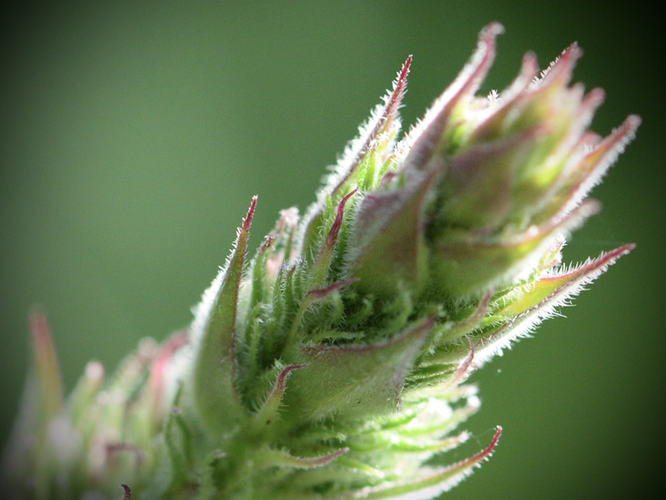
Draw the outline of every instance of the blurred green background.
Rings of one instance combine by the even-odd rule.
[[[664,38],[660,31],[662,15],[637,3],[492,1],[234,2],[116,2],[46,3],[4,13],[2,21],[3,56],[0,196],[1,378],[0,440],[5,441],[27,366],[27,312],[33,303],[43,304],[50,316],[67,384],[70,389],[87,360],[97,357],[111,370],[142,336],[161,338],[190,321],[190,310],[222,264],[252,194],[260,195],[253,236],[255,246],[270,228],[279,209],[295,204],[303,210],[312,199],[320,178],[391,81],[408,53],[415,56],[403,117],[411,124],[456,74],[474,48],[479,29],[493,19],[505,23],[496,64],[483,91],[505,86],[517,71],[523,51],[535,50],[543,66],[575,39],[586,51],[575,78],[607,90],[607,99],[592,128],[605,135],[633,111],[645,120],[635,141],[594,194],[604,203],[604,211],[576,234],[565,255],[575,261],[629,241],[637,241],[639,247],[564,312],[569,319],[556,318],[474,377],[481,389],[483,408],[466,426],[475,433],[468,452],[486,445],[497,423],[506,429],[494,458],[446,498],[541,499],[580,498],[642,498],[660,481],[665,434],[663,422],[665,341],[662,314],[664,303]]]

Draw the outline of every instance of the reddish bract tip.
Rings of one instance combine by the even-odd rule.
[[[344,207],[348,199],[357,192],[358,188],[356,188],[345,196],[339,203],[337,209],[336,217],[328,234],[326,240],[323,250],[331,251],[335,246],[340,229],[342,224],[344,213]]]
[[[613,264],[620,258],[630,253],[636,246],[633,242],[614,249],[592,260],[571,272],[558,275],[541,278],[544,281],[549,281],[560,280],[569,276],[584,275],[588,275],[600,269],[604,269]]]
[[[400,74],[400,79],[402,80],[406,80],[407,75],[408,75],[411,64],[413,60],[413,56],[411,53],[407,58],[404,64]]]
[[[487,458],[492,454],[496,447],[500,437],[503,431],[502,427],[498,425],[496,428],[496,431],[490,443],[486,448],[475,454],[453,465],[449,466],[449,469],[453,469],[460,468],[468,464],[473,463],[477,463]]]
[[[397,115],[398,109],[406,90],[407,78],[413,57],[409,55],[404,63],[398,76],[394,83],[394,87],[373,127],[368,133],[364,139],[362,144],[356,152],[347,172],[341,178],[337,184],[332,190],[331,195],[335,195],[338,191],[347,181],[352,174],[356,169],[382,132],[386,130],[390,126]]]
[[[454,378],[455,381],[458,382],[462,381],[469,369],[472,364],[475,354],[475,347],[473,342],[469,337],[468,339],[470,350],[468,357],[465,359],[456,372]]]
[[[470,95],[476,92],[478,88],[487,74],[494,61],[496,50],[496,37],[504,32],[504,28],[502,24],[498,22],[493,22],[486,26],[480,33],[477,51],[473,57],[478,59],[477,63],[472,62],[472,70],[468,75],[467,79],[463,83],[460,95]]]
[[[121,484],[122,489],[123,487],[124,493],[124,500],[132,500],[133,496],[132,495],[131,489],[128,485],[124,484]]]
[[[421,126],[415,128],[410,135],[416,133],[420,134],[414,140],[411,150],[404,161],[405,169],[411,166],[418,169],[422,168],[435,151],[440,142],[453,110],[460,100],[475,93],[483,81],[494,61],[496,51],[495,39],[504,29],[500,23],[495,22],[486,26],[480,34],[476,51],[463,70],[437,100],[424,119]]]
[[[632,139],[637,129],[641,123],[641,118],[637,115],[629,115],[622,124],[621,126],[616,129],[608,136],[599,142],[594,149],[587,154],[584,161],[593,162],[595,167],[597,163],[604,165],[605,156],[619,154],[627,143]]]
[[[163,395],[165,378],[167,369],[175,353],[189,342],[189,331],[184,331],[175,335],[164,344],[152,364],[150,374],[150,380],[151,392],[154,396],[156,405],[161,404]]]
[[[287,376],[293,371],[299,369],[303,368],[307,366],[307,364],[300,364],[296,365],[292,365],[288,366],[282,370],[278,377],[275,389],[275,392],[279,393],[280,395],[284,392],[286,385],[285,386]]]
[[[327,465],[340,456],[350,451],[350,447],[346,447],[335,451],[327,455],[319,457],[307,457],[309,458],[294,457],[294,461],[301,465],[310,467]]]
[[[406,88],[407,83],[407,79],[410,69],[413,58],[413,55],[410,54],[405,61],[402,67],[395,85],[395,90],[391,96],[389,102],[396,101],[395,105],[397,106],[403,95]],[[392,107],[387,106],[388,110]]]
[[[379,121],[372,135],[377,136],[381,130],[383,130],[390,126],[390,125],[397,114],[398,109],[406,90],[407,80],[413,56],[409,55],[403,65],[397,79],[394,84],[394,89],[386,103],[385,110],[383,114],[383,119]]]
[[[251,200],[251,203],[246,216],[243,221],[242,231],[249,231],[252,221],[256,206],[258,197],[254,195]]]
[[[29,323],[30,321],[30,328],[34,341],[40,345],[53,342],[50,328],[45,313],[39,309],[34,309],[30,314]]]
[[[30,313],[29,323],[32,337],[32,345],[35,365],[43,396],[44,411],[50,416],[54,415],[60,411],[64,402],[64,395],[59,364],[50,328],[45,313],[37,308]]]
[[[310,290],[307,295],[312,298],[316,300],[320,300],[326,297],[332,293],[354,282],[359,281],[356,277],[351,279],[342,281],[334,283],[324,288]]]
[[[542,88],[546,88],[559,83],[566,86],[570,81],[573,69],[577,61],[582,55],[582,49],[574,42],[562,52],[560,56],[542,73],[542,78],[537,85]]]

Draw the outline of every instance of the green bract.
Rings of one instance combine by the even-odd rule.
[[[597,202],[584,199],[632,137],[640,121],[632,115],[604,140],[586,130],[604,95],[598,88],[585,94],[580,84],[570,85],[572,70],[581,50],[572,45],[540,77],[534,55],[526,54],[518,77],[505,91],[482,98],[474,96],[494,59],[499,24],[491,24],[482,31],[477,50],[466,67],[415,127],[399,141],[399,111],[412,58],[407,59],[386,99],[374,110],[303,217],[294,209],[282,211],[276,226],[250,260],[247,245],[257,201],[254,197],[226,264],[203,296],[191,328],[160,345],[145,340],[106,382],[101,365],[92,362],[68,400],[63,399],[57,363],[44,317],[36,312],[33,319],[35,371],[28,384],[23,412],[7,454],[5,470],[17,495],[39,498],[91,495],[119,496],[123,482],[128,497],[153,498],[431,498],[452,487],[495,450],[501,428],[485,449],[462,461],[451,461],[444,453],[465,441],[469,434],[455,429],[480,407],[474,386],[463,384],[471,372],[550,314],[634,246],[626,245],[573,268],[560,265],[566,235],[599,209]]]

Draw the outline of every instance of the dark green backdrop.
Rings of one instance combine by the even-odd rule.
[[[415,55],[404,116],[410,124],[455,75],[475,46],[478,29],[493,19],[504,22],[508,32],[499,39],[499,56],[484,91],[505,85],[516,72],[524,50],[535,50],[544,65],[575,39],[586,51],[575,78],[608,91],[607,103],[598,114],[593,129],[606,134],[631,111],[645,119],[638,138],[594,194],[605,204],[604,212],[576,234],[566,253],[572,261],[631,240],[639,247],[565,311],[568,319],[555,319],[476,375],[484,405],[468,426],[474,433],[472,448],[487,444],[497,423],[506,430],[494,458],[447,497],[509,499],[640,498],[662,479],[661,454],[664,446],[663,403],[664,209],[664,41],[657,14],[635,3],[488,1],[240,2],[85,2],[80,5],[44,4],[3,13],[1,173],[0,177],[1,389],[0,436],[4,442],[20,391],[27,360],[27,311],[32,303],[43,304],[50,316],[69,388],[89,358],[99,358],[110,370],[141,336],[161,338],[190,321],[190,309],[222,263],[252,194],[260,194],[253,243],[270,228],[279,209],[296,203],[302,210],[312,198],[319,179],[387,87],[407,54]]]

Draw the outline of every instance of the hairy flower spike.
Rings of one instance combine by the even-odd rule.
[[[605,95],[599,88],[585,93],[582,84],[571,84],[573,68],[583,52],[574,44],[540,75],[534,54],[525,54],[518,76],[505,91],[475,96],[493,62],[501,25],[493,22],[481,32],[476,52],[460,74],[401,141],[399,111],[413,57],[408,56],[391,89],[349,146],[303,218],[294,208],[284,211],[251,260],[247,260],[249,233],[257,201],[254,197],[226,264],[204,294],[191,327],[160,345],[146,339],[107,381],[100,363],[91,362],[69,399],[64,399],[54,350],[44,315],[33,314],[34,376],[29,379],[20,419],[5,455],[5,471],[12,495],[29,497],[108,495],[148,498],[433,498],[453,487],[494,452],[503,428],[499,427],[486,448],[464,460],[452,461],[446,453],[469,439],[469,433],[455,429],[480,408],[476,387],[465,383],[471,373],[553,313],[635,246],[627,244],[574,267],[561,264],[565,239],[601,206],[586,197],[634,135],[641,120],[633,115],[604,139],[587,130]]]

